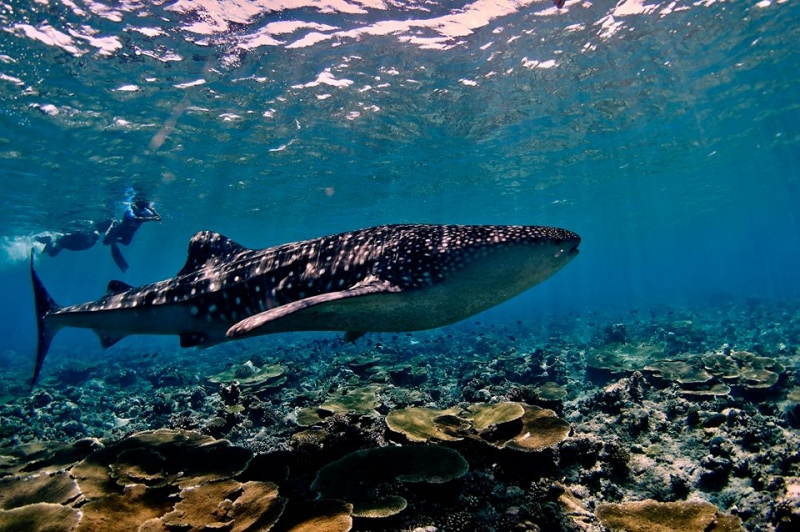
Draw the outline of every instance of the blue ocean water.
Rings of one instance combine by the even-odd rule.
[[[48,2],[7,1],[0,6],[0,167],[3,185],[0,213],[0,334],[4,364],[32,364],[36,336],[27,260],[36,234],[66,231],[114,215],[130,186],[154,201],[164,221],[144,225],[124,253],[132,266],[125,275],[116,269],[106,246],[37,259],[37,268],[56,301],[67,305],[97,298],[111,278],[138,285],[175,275],[185,260],[188,240],[197,230],[216,230],[247,246],[262,247],[372,225],[401,222],[554,225],[582,235],[581,256],[552,279],[479,319],[533,323],[600,310],[625,313],[661,306],[692,308],[745,299],[796,300],[800,291],[800,51],[800,12],[796,1],[569,1],[562,10],[544,1],[218,0],[156,2],[56,0]],[[66,331],[58,336],[49,357],[102,356],[95,337],[85,332]],[[136,336],[124,341],[142,347],[161,340]]]

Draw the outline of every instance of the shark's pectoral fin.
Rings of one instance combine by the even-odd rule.
[[[346,299],[386,293],[399,292],[399,288],[383,281],[375,281],[342,291],[321,294],[286,304],[252,316],[241,321],[229,328],[226,334],[227,338],[238,338],[250,335],[262,334],[258,330],[269,325],[273,325],[280,320],[292,316],[301,311],[314,307],[318,307]],[[358,336],[364,335],[368,331],[358,331]]]
[[[113,335],[106,332],[100,331],[94,331],[97,335],[100,341],[102,348],[106,348],[110,347],[114,345],[124,338],[127,335]]]

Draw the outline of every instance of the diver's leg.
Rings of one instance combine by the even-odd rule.
[[[110,245],[114,242],[117,237],[118,229],[118,222],[115,220],[111,222],[111,223],[105,233],[103,239],[103,245]]]
[[[45,236],[36,236],[35,239],[36,241],[45,245],[43,252],[51,256],[56,256],[61,249],[54,246],[52,237],[48,235]]]
[[[121,232],[123,233],[118,237],[118,242],[122,244],[123,245],[128,246],[131,242],[134,235],[134,231],[132,231],[128,230],[128,231]]]

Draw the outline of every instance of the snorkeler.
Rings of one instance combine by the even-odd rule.
[[[93,222],[91,230],[69,232],[54,236],[50,235],[43,235],[34,237],[36,241],[45,245],[43,252],[53,257],[57,256],[62,250],[77,251],[81,251],[89,249],[95,245],[99,239],[101,233],[106,232],[112,223],[111,219],[100,222]]]
[[[150,221],[161,221],[161,217],[157,212],[151,202],[141,198],[133,200],[129,205],[124,214],[121,221],[114,220],[105,233],[103,240],[103,244],[110,246],[113,260],[124,273],[129,266],[119,250],[118,244],[129,245],[135,233],[143,223]]]

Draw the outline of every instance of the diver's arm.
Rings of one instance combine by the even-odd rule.
[[[130,219],[142,222],[147,221],[161,221],[161,217],[155,210],[151,208],[147,208],[142,211],[138,214],[131,210],[126,211],[126,217],[130,218]]]

